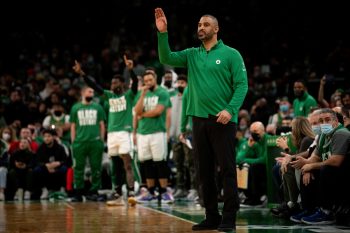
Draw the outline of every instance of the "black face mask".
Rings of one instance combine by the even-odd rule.
[[[280,135],[282,133],[288,133],[292,131],[292,128],[289,126],[280,126],[276,128],[276,135]]]
[[[304,95],[305,91],[303,90],[299,90],[301,91],[294,91],[294,95],[299,98],[300,97],[302,97]]]
[[[259,141],[261,138],[259,134],[255,133],[251,133],[251,135],[254,141]]]
[[[56,110],[55,112],[54,110],[54,115],[58,117],[62,116],[63,112],[58,110]]]
[[[171,88],[172,86],[172,81],[171,80],[167,80],[164,82],[164,86],[168,87],[166,88]]]
[[[91,102],[93,99],[93,97],[91,96],[87,96],[89,97],[85,97],[85,99],[87,102]]]
[[[152,92],[154,91],[155,87],[156,86],[152,86],[148,88],[150,89],[149,90]]]
[[[58,117],[62,116],[63,112],[58,110],[57,110],[53,112],[54,115]]]
[[[179,93],[183,93],[185,88],[181,86],[179,86],[178,89]]]
[[[115,87],[117,88],[113,88],[115,89],[113,90],[115,94],[119,94],[118,95],[122,94],[122,88],[120,87]]]

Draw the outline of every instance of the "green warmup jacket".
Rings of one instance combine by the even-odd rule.
[[[248,141],[245,142],[237,152],[236,163],[238,164],[242,163],[255,164],[266,164],[267,150],[267,141],[269,136],[265,133],[263,137],[251,147],[248,146]]]
[[[316,107],[317,105],[317,101],[311,95],[306,92],[305,92],[303,96],[300,98],[296,98],[293,102],[294,115],[295,117],[300,116],[308,117],[308,113],[309,114],[312,107]]]
[[[247,74],[243,59],[237,50],[226,45],[220,40],[208,52],[203,45],[195,48],[190,48],[176,52],[171,52],[168,40],[168,33],[158,33],[158,47],[160,62],[171,66],[187,68],[188,72],[188,103],[186,109],[186,115],[206,118],[210,115],[216,115],[221,111],[225,109],[232,115],[231,121],[237,123],[238,117],[238,112],[245,98],[248,89]]]

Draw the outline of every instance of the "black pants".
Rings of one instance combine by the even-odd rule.
[[[41,190],[41,188],[45,187],[50,190],[58,190],[62,187],[66,187],[66,178],[67,168],[65,165],[61,165],[63,166],[58,167],[54,173],[49,173],[48,169],[44,166],[37,166],[33,171],[34,182],[35,181],[34,187]]]
[[[12,168],[9,172],[7,178],[7,188],[5,189],[6,195],[6,199],[9,200],[13,200],[15,194],[18,188],[22,188],[24,191],[28,191],[32,192],[33,191],[32,187],[33,179],[33,173],[32,169],[25,169]]]
[[[301,194],[302,206],[305,209],[313,209],[317,207],[322,207],[329,210],[336,206],[344,205],[348,201],[349,197],[345,195],[347,190],[346,191],[345,182],[348,180],[344,180],[345,176],[348,172],[346,171],[344,167],[322,166],[320,170],[314,170],[313,173],[314,177],[309,184],[305,186],[302,181],[302,175],[301,178],[300,190]]]
[[[184,190],[192,189],[196,189],[197,191],[197,187],[193,162],[193,151],[184,144],[185,143],[179,142],[177,142],[172,145],[173,153],[173,157],[177,171],[176,176],[176,187],[180,189],[186,189]]]
[[[267,181],[266,174],[266,165],[264,164],[250,164],[249,170],[248,181],[248,189],[244,191],[244,193],[247,197],[249,199],[255,202],[259,202],[261,197],[261,196],[266,194],[266,179]]]
[[[206,214],[207,218],[211,216],[218,216],[218,210],[217,187],[215,176],[216,165],[220,166],[220,175],[222,178],[224,193],[224,199],[223,216],[234,216],[239,208],[239,201],[237,189],[236,159],[235,150],[235,144],[236,124],[231,122],[225,125],[216,122],[216,118],[203,118],[193,117],[193,139],[194,159],[196,171],[198,178],[200,191],[203,197],[203,203],[206,210]]]

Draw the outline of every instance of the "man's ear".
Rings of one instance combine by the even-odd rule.
[[[214,29],[214,30],[217,34],[219,30],[219,26],[216,26]]]

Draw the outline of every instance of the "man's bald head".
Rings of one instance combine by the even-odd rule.
[[[318,122],[321,111],[322,110],[318,109],[314,111],[308,115],[308,119],[311,125],[314,126],[319,125],[319,122]]]
[[[212,15],[208,14],[206,14],[202,16],[202,18],[205,17],[211,18],[214,26],[220,27],[219,26],[218,21],[216,17]]]
[[[253,122],[250,127],[250,132],[252,133],[256,133],[260,135],[261,136],[263,136],[265,132],[265,128],[262,122],[258,121],[257,122]]]

